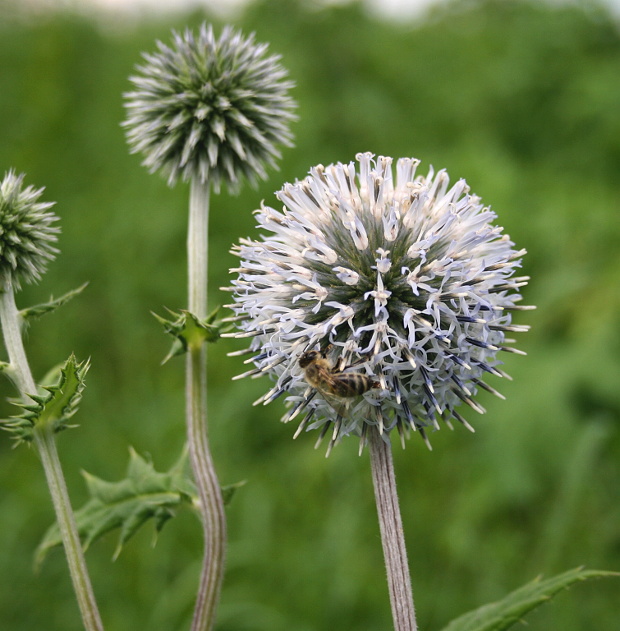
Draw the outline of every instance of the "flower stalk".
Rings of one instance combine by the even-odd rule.
[[[33,429],[33,441],[41,459],[60,531],[72,581],[85,629],[89,631],[104,631],[85,561],[74,516],[56,447],[53,429],[48,423],[36,423]],[[27,359],[21,334],[20,316],[15,303],[13,286],[10,280],[6,280],[0,295],[0,321],[10,364],[11,376],[25,403],[31,401],[29,394],[35,394],[37,389]]]
[[[217,39],[211,26],[203,23],[196,34],[187,28],[182,34],[174,32],[172,46],[159,42],[157,52],[143,55],[145,62],[131,79],[135,90],[125,94],[128,117],[124,124],[131,151],[143,154],[145,167],[165,174],[171,186],[180,179],[191,182],[188,234],[188,308],[194,319],[203,320],[207,317],[208,223],[210,188],[218,192],[224,183],[230,192],[237,192],[243,180],[253,184],[266,177],[267,167],[275,167],[281,146],[291,145],[289,126],[295,105],[288,93],[292,85],[277,55],[266,56],[267,45],[254,43],[254,35],[247,37],[227,26]],[[186,408],[188,444],[191,464],[198,489],[205,539],[204,557],[192,631],[202,631],[212,628],[223,577],[226,527],[222,495],[209,450],[207,431],[206,345],[204,339],[195,339],[188,342],[186,364]]]
[[[390,443],[385,441],[377,427],[371,427],[368,433],[368,440],[373,483],[386,569],[394,627],[395,631],[417,631],[413,597],[402,522],[397,494],[391,447]]]
[[[276,194],[281,210],[263,204],[255,213],[261,234],[255,239],[241,239],[234,251],[242,261],[231,286],[233,319],[239,330],[225,335],[250,340],[246,350],[255,366],[237,377],[270,375],[275,384],[255,402],[266,405],[284,394],[288,407],[282,422],[300,421],[294,438],[304,431],[319,430],[319,439],[331,435],[326,454],[347,435],[360,437],[362,448],[368,441],[395,631],[413,631],[417,628],[401,517],[398,503],[390,442],[393,431],[403,440],[412,433],[420,435],[430,448],[428,433],[457,422],[474,431],[457,409],[462,403],[483,414],[484,410],[474,399],[480,388],[502,397],[485,379],[502,376],[500,353],[519,353],[508,334],[526,331],[529,327],[512,323],[513,312],[531,308],[520,304],[520,289],[529,278],[515,275],[525,251],[514,249],[512,241],[494,222],[496,216],[460,179],[451,186],[448,173],[430,168],[427,175],[418,174],[419,159],[398,159],[361,152],[354,162],[315,166],[304,179],[286,185]]]
[[[205,631],[214,627],[215,613],[223,579],[226,536],[226,522],[222,494],[209,449],[207,427],[206,343],[201,340],[189,346],[186,361],[186,412],[188,444],[191,464],[200,500],[200,508],[204,531],[204,556],[191,631]],[[207,304],[209,185],[195,178],[191,182],[187,244],[188,254],[188,310],[201,320],[207,316]]]

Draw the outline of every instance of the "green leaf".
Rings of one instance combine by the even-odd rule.
[[[77,411],[85,384],[84,377],[90,365],[88,360],[78,363],[73,353],[60,369],[58,379],[55,385],[42,385],[39,393],[27,393],[32,401],[26,402],[13,400],[12,402],[23,409],[22,414],[2,421],[2,428],[11,433],[18,442],[31,442],[35,426],[49,426],[55,433],[70,427],[68,421]]]
[[[23,309],[20,312],[21,317],[26,321],[38,318],[57,309],[82,292],[89,283],[85,283],[77,288],[68,292],[55,300],[52,296],[48,302]]]
[[[239,488],[243,487],[246,483],[245,479],[244,481],[239,482],[222,487],[221,489],[223,500],[224,505],[226,506],[230,504],[234,496]]]
[[[13,380],[14,378],[14,369],[9,362],[0,361],[0,373],[3,373],[9,380]]]
[[[172,357],[183,354],[190,348],[199,348],[205,342],[216,342],[226,328],[230,326],[227,322],[215,319],[220,307],[218,307],[203,320],[188,311],[184,310],[177,312],[167,310],[174,319],[166,319],[155,313],[151,314],[163,325],[165,332],[174,338],[172,348],[161,363],[165,363]]]
[[[141,456],[134,450],[130,448],[130,460],[125,478],[117,482],[108,482],[83,471],[91,499],[75,513],[78,530],[84,549],[103,535],[115,529],[120,529],[119,539],[114,558],[118,558],[123,546],[140,527],[150,519],[154,519],[156,534],[161,530],[166,522],[174,516],[176,507],[186,504],[192,504],[197,501],[195,488],[187,474],[187,457],[185,452],[179,460],[168,472],[162,473],[156,471],[152,463]],[[62,543],[57,524],[53,524],[45,534],[36,552],[35,562],[37,566],[41,564],[50,549]]]
[[[504,631],[520,621],[525,614],[548,601],[559,592],[577,582],[595,578],[614,576],[620,576],[620,573],[577,568],[551,578],[542,581],[540,577],[512,592],[499,601],[485,605],[458,618],[449,623],[442,631]]]

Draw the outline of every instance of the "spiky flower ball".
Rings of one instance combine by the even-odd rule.
[[[446,171],[415,176],[419,160],[405,158],[397,161],[394,175],[391,158],[360,154],[356,163],[314,167],[304,180],[285,185],[276,195],[285,206],[279,211],[264,205],[256,214],[262,234],[258,239],[243,239],[235,250],[242,262],[233,285],[235,319],[241,330],[234,336],[253,338],[248,350],[256,367],[244,375],[270,374],[277,383],[260,401],[267,403],[284,393],[290,408],[283,421],[304,415],[298,431],[321,427],[321,437],[332,427],[330,447],[343,436],[352,433],[364,437],[369,424],[379,426],[381,430],[418,431],[426,439],[425,429],[454,419],[471,428],[456,408],[464,402],[480,413],[484,411],[473,398],[479,388],[496,392],[482,380],[488,375],[507,376],[498,368],[500,351],[516,352],[505,334],[528,329],[511,323],[512,311],[520,308],[518,290],[528,279],[512,277],[525,250],[515,250],[508,236],[492,223],[497,216],[460,180],[450,188]]]
[[[138,67],[139,74],[130,78],[136,89],[126,94],[127,119],[124,124],[132,151],[145,155],[143,163],[151,171],[162,171],[171,185],[180,177],[185,181],[195,178],[212,184],[217,192],[224,182],[232,192],[237,190],[243,177],[252,183],[266,176],[266,167],[275,167],[280,145],[290,145],[292,137],[289,128],[295,104],[289,94],[292,82],[286,80],[287,72],[279,63],[279,55],[266,56],[267,44],[255,44],[253,35],[246,37],[229,27],[224,28],[218,40],[214,35],[212,27],[202,24],[197,37],[188,29],[181,35],[173,31],[173,46],[158,42],[158,52],[144,55],[147,64]]]
[[[44,188],[36,189],[31,186],[23,187],[24,174],[17,175],[10,169],[5,175],[0,185],[0,284],[11,282],[14,288],[19,289],[21,282],[31,283],[37,281],[46,270],[48,262],[53,259],[58,251],[53,245],[57,240],[59,229],[53,225],[59,218],[49,210],[55,202],[38,202]]]

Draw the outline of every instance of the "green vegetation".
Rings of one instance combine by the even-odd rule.
[[[237,197],[214,195],[211,203],[210,306],[229,300],[217,288],[229,283],[227,269],[237,264],[228,247],[253,229],[252,211],[286,181],[302,177],[313,164],[352,160],[358,151],[413,156],[464,178],[492,209],[518,246],[528,248],[524,272],[533,277],[524,299],[539,310],[517,315],[517,323],[533,325],[518,343],[530,356],[505,358],[513,382],[491,383],[507,396],[506,402],[481,394],[487,416],[464,411],[478,433],[444,429],[432,435],[433,453],[415,435],[395,458],[420,629],[438,629],[466,611],[498,599],[542,573],[548,576],[579,566],[620,570],[620,265],[617,181],[620,167],[620,27],[596,5],[551,7],[539,2],[455,2],[420,22],[398,25],[370,20],[358,4],[320,11],[290,0],[252,5],[234,24],[280,53],[295,82],[300,120],[294,125],[296,148],[285,150],[280,173]],[[156,37],[168,42],[170,29],[211,19],[203,13],[107,29],[75,16],[60,14],[29,21],[10,18],[5,3],[0,4],[0,175],[12,166],[58,205],[61,252],[40,285],[27,287],[16,297],[20,308],[47,301],[89,281],[88,287],[65,307],[31,323],[25,344],[37,379],[72,353],[91,364],[75,430],[61,434],[59,448],[75,508],[87,501],[81,469],[111,482],[125,475],[130,445],[165,472],[177,462],[184,439],[182,359],[173,358],[161,367],[170,345],[151,312],[185,308],[185,225],[188,190],[148,174],[129,153],[120,124],[125,116],[121,98],[142,50],[153,50]],[[358,459],[356,439],[337,446],[327,462],[309,435],[292,442],[293,426],[281,426],[282,403],[251,407],[268,386],[260,381],[230,382],[245,367],[225,354],[243,345],[224,339],[209,347],[211,445],[223,485],[247,480],[228,508],[230,544],[218,631],[377,631],[391,626],[367,455]],[[13,449],[8,435],[0,440],[0,627],[16,631],[51,631],[81,628],[62,552],[52,549],[37,575],[32,571],[34,553],[54,515],[34,452]],[[104,621],[110,630],[187,629],[200,561],[201,529],[194,516],[182,509],[150,549],[154,526],[143,528],[112,563],[118,533],[112,533],[88,549],[87,558]],[[530,630],[617,629],[619,583],[613,579],[580,585],[529,616]],[[4,399],[13,394],[9,382],[2,386],[1,417],[16,413]]]

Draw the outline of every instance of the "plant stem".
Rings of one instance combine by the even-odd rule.
[[[399,505],[390,442],[385,442],[377,427],[369,427],[369,447],[372,475],[384,555],[394,626],[395,631],[416,631],[417,628],[403,528]]]
[[[85,629],[89,631],[103,631],[103,626],[98,610],[87,569],[56,446],[53,430],[46,424],[37,424],[34,428],[34,443],[42,462],[67,558],[70,573]],[[21,335],[20,316],[15,303],[13,289],[10,281],[5,281],[0,298],[0,320],[11,369],[11,375],[25,403],[31,401],[29,394],[35,394],[37,390],[26,356]]]
[[[203,563],[191,631],[205,631],[213,627],[223,578],[226,534],[226,523],[222,495],[209,449],[207,427],[206,343],[202,342],[199,346],[189,346],[186,362],[186,410],[188,443],[191,463],[198,490],[204,533],[204,552]],[[191,184],[188,235],[188,310],[202,320],[207,314],[207,274],[209,186],[194,179]]]
[[[29,401],[28,393],[36,393],[37,389],[31,373],[24,347],[21,330],[21,317],[16,306],[13,287],[11,281],[5,281],[0,289],[0,319],[5,345],[9,359],[10,369],[9,375],[24,400]]]
[[[103,631],[103,626],[97,606],[87,569],[78,532],[70,502],[57,451],[54,435],[49,427],[45,427],[40,430],[34,429],[34,443],[38,450],[44,469],[52,498],[74,588],[85,628],[89,631]]]

